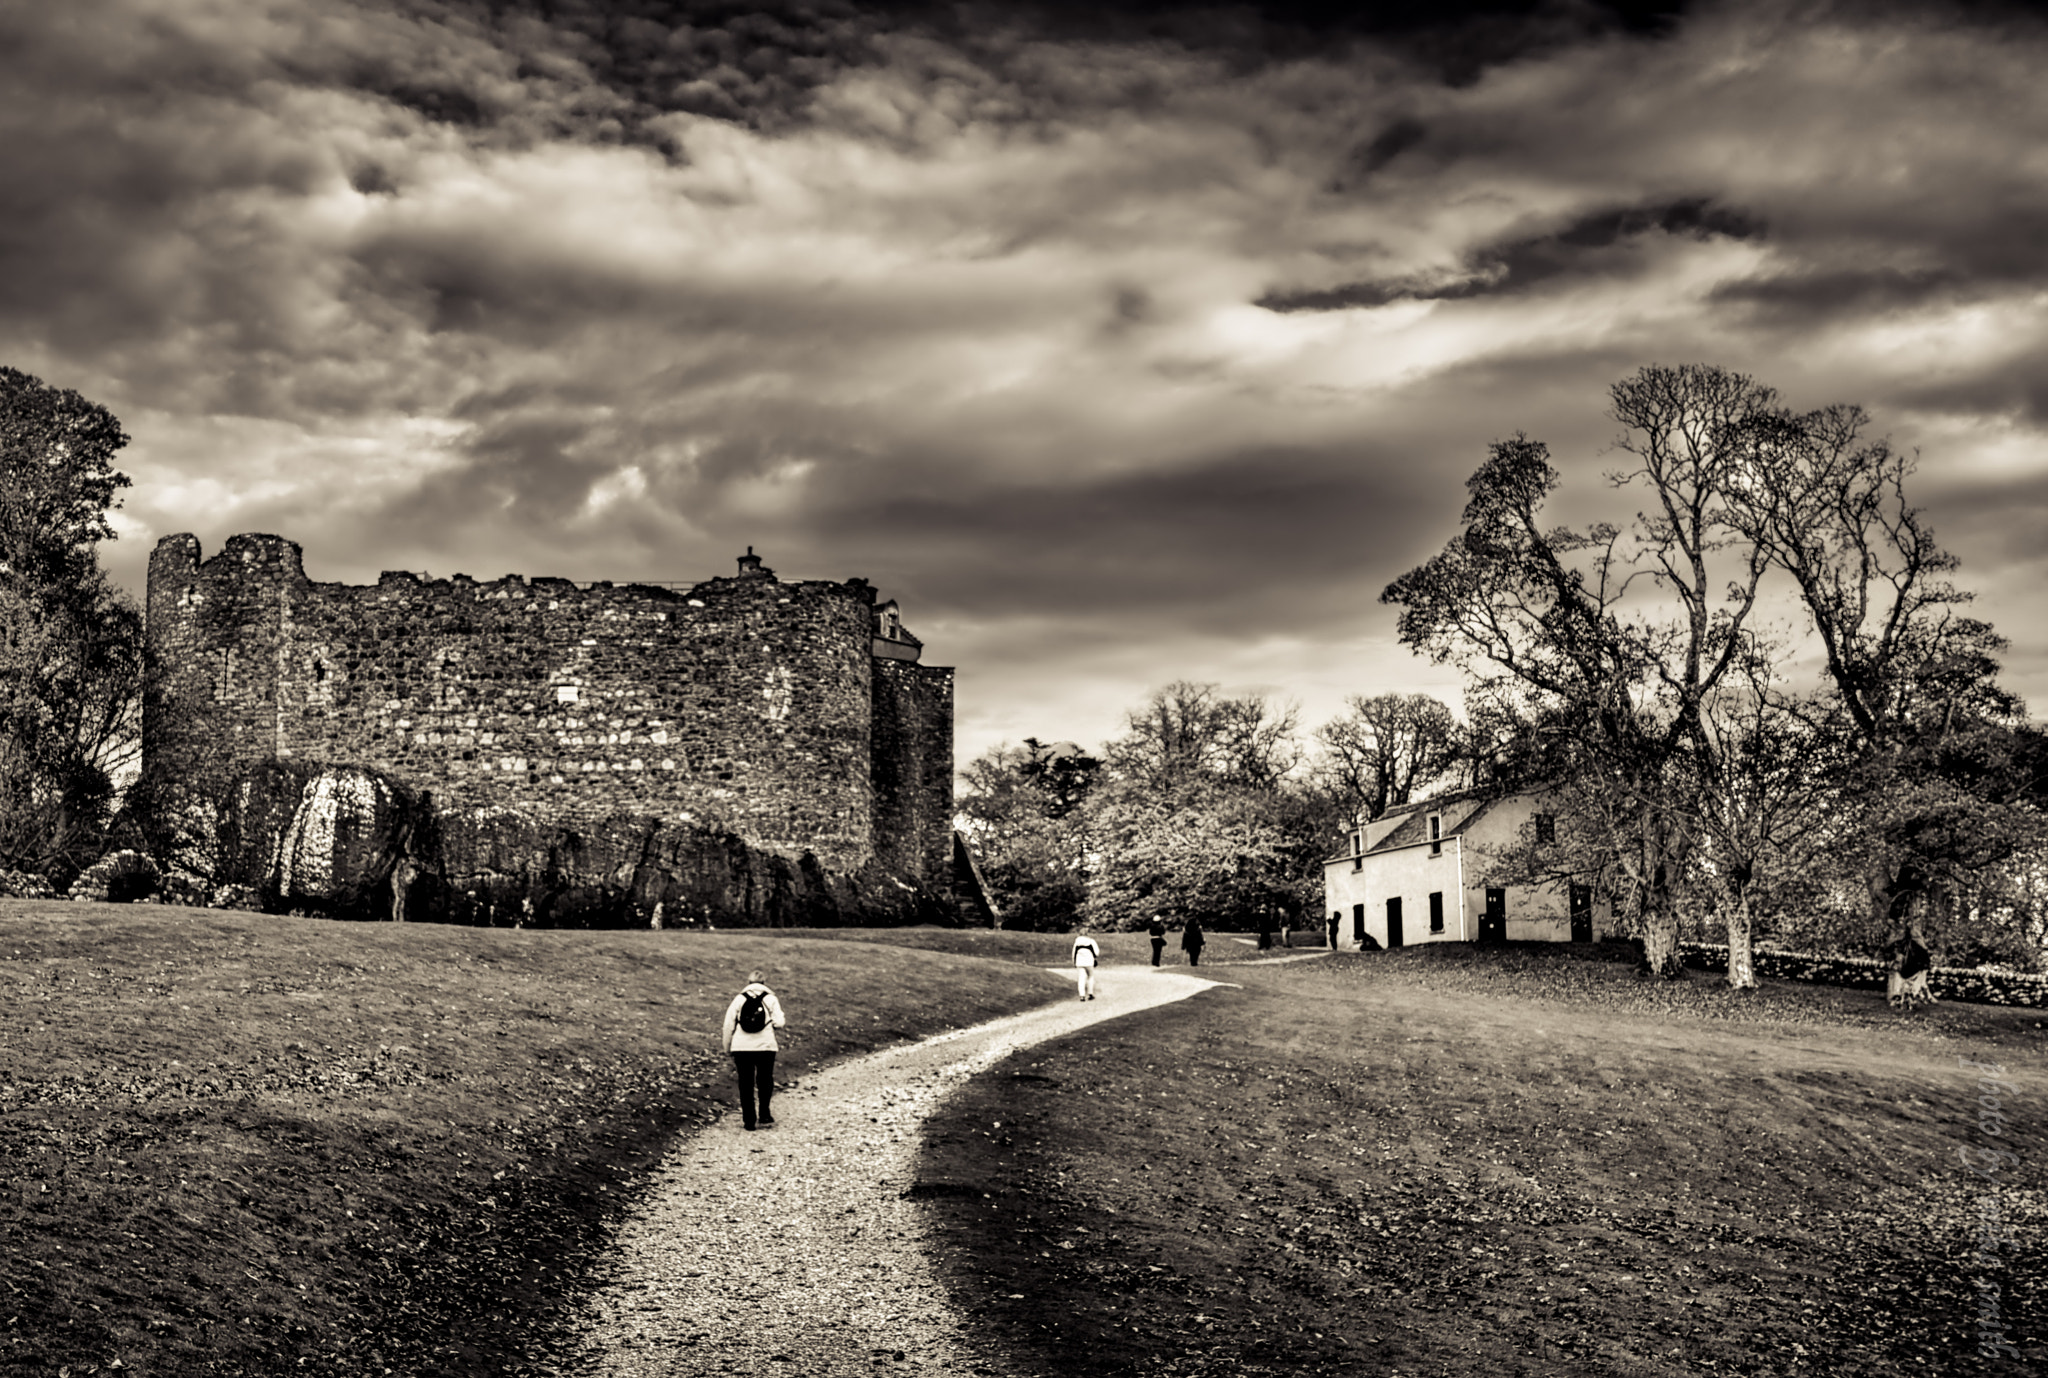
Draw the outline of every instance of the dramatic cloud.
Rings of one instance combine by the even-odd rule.
[[[1316,720],[1347,692],[1454,685],[1394,647],[1380,588],[1446,540],[1487,442],[1520,429],[1547,440],[1570,476],[1561,518],[1600,510],[1605,387],[1645,362],[1714,361],[1756,374],[1800,405],[1857,400],[1922,460],[1923,501],[2013,647],[2014,687],[2048,703],[2048,648],[2027,594],[2043,574],[2048,176],[2047,32],[2016,11],[1761,5],[1380,7],[1363,21],[1330,7],[1012,6],[305,0],[97,0],[0,12],[10,80],[0,88],[0,359],[110,404],[136,438],[118,570],[132,581],[157,536],[271,530],[302,542],[315,578],[369,580],[382,568],[678,580],[720,573],[751,543],[788,577],[869,577],[899,599],[935,659],[960,664],[963,755],[1008,734],[1096,740],[1157,683],[1193,677],[1300,698]]]

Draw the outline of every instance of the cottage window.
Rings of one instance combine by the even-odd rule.
[[[1428,816],[1428,834],[1430,846],[1430,854],[1434,856],[1441,855],[1442,847],[1442,837],[1441,814],[1433,813]]]
[[[1534,837],[1538,844],[1551,844],[1556,842],[1556,821],[1554,815],[1546,813],[1538,813],[1533,816]]]
[[[1429,931],[1435,935],[1445,932],[1444,897],[1443,892],[1432,892],[1429,896]]]

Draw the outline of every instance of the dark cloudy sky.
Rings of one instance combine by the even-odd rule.
[[[1520,429],[1549,442],[1576,489],[1598,495],[1606,386],[1645,363],[1714,362],[1756,374],[1800,406],[1855,400],[1922,459],[1919,494],[1985,612],[2013,641],[2007,678],[2038,713],[2048,704],[2048,81],[2048,26],[2020,7],[1723,3],[1313,6],[694,4],[646,0],[25,0],[0,6],[0,360],[109,404],[133,435],[115,568],[132,585],[160,535],[276,531],[302,543],[313,578],[367,583],[383,569],[677,580],[723,573],[750,543],[785,577],[873,579],[959,680],[959,758],[1025,735],[1099,741],[1151,687],[1184,677],[1296,699],[1314,723],[1350,692],[1428,688],[1456,701],[1455,680],[1400,650],[1380,588],[1447,540],[1486,444]]]

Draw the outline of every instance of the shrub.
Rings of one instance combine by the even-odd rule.
[[[59,896],[46,878],[37,873],[6,870],[0,870],[0,897],[22,899],[55,899]]]

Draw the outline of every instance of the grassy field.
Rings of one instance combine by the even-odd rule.
[[[2048,1111],[2040,1012],[1949,1005],[1901,1019],[1875,995],[1784,985],[1733,998],[1702,977],[1672,986],[1557,950],[1441,948],[1257,966],[1252,945],[1214,934],[1203,965],[1231,986],[1022,1054],[976,1084],[935,1122],[920,1185],[952,1238],[959,1295],[996,1343],[1066,1374],[1667,1374],[2023,1371],[1973,1364],[1979,1277],[1995,1282],[2006,1334],[2043,1363],[2042,1231]],[[733,1104],[714,1024],[747,969],[761,967],[789,1005],[785,1083],[830,1060],[1067,995],[1040,967],[1065,963],[1064,935],[919,930],[588,934],[349,924],[168,908],[0,902],[0,1374],[517,1374],[641,1177],[675,1141]],[[2002,1141],[1984,1138],[1978,1080],[1959,1058],[2003,1064]],[[1971,1177],[1955,1151],[2003,1144],[2020,1160],[1994,1182]],[[1985,1196],[2011,1242],[1973,1258]],[[1142,934],[1103,938],[1111,963],[1149,961]]]
[[[929,1135],[919,1185],[944,1220],[959,1297],[1006,1347],[1074,1375],[1374,1374],[1378,1375],[2021,1374],[2047,1361],[2048,1092],[2040,1012],[1948,1005],[1902,1020],[1877,995],[1785,985],[1734,997],[1702,977],[1673,986],[1553,951],[1434,948],[1228,970],[1238,985],[1018,1054],[948,1105]],[[1998,1317],[2027,1364],[1979,1357],[1980,1279],[1998,1287]],[[2001,1122],[1979,1122],[1980,1073],[1960,1060],[2002,1064]],[[1994,1179],[1973,1175],[1957,1159],[1964,1148],[2013,1150],[2021,1160]],[[2004,1241],[1977,1258],[1987,1198]]]
[[[0,1375],[480,1374],[516,1371],[644,1171],[681,1135],[728,1111],[735,1100],[715,1032],[727,1000],[756,965],[783,993],[789,1017],[777,1078],[791,1082],[826,1061],[1030,1007],[1067,991],[1030,966],[866,943],[794,944],[764,933],[570,933],[334,923],[221,911],[0,900]]]

